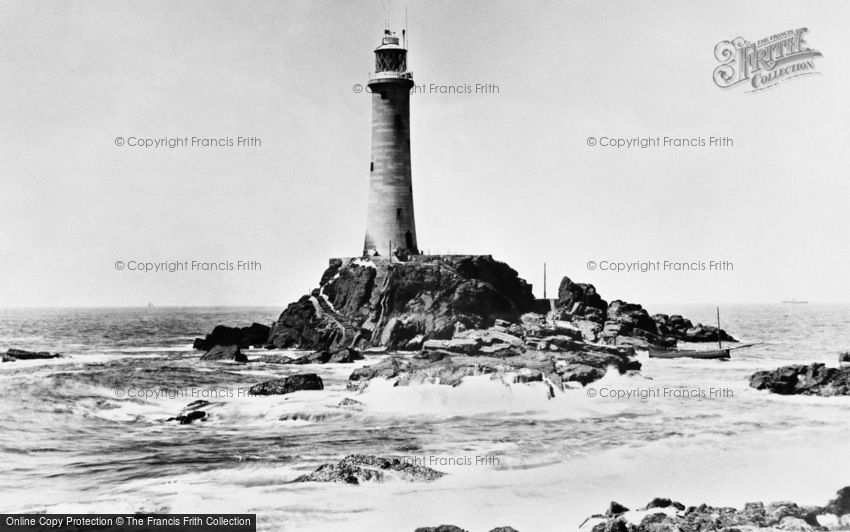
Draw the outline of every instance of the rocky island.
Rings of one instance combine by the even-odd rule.
[[[486,375],[513,383],[546,381],[552,391],[572,383],[583,386],[600,378],[611,368],[621,373],[641,369],[634,350],[648,345],[675,346],[679,340],[697,342],[735,339],[720,329],[693,323],[680,315],[649,314],[641,305],[618,300],[609,303],[598,294],[594,286],[562,278],[556,299],[534,299],[531,286],[506,264],[485,255],[410,256],[406,261],[366,258],[331,259],[316,289],[289,305],[271,327],[255,324],[241,328],[218,326],[204,338],[195,339],[195,348],[206,351],[201,360],[249,361],[240,350],[252,346],[313,351],[310,355],[295,357],[261,357],[264,362],[286,364],[320,364],[330,362],[349,362],[362,358],[362,353],[378,353],[391,355],[378,363],[355,370],[350,376],[349,390],[362,391],[373,378],[391,379],[396,386],[428,382],[457,386],[465,376]]]

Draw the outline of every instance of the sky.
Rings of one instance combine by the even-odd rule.
[[[563,276],[594,284],[603,297],[646,303],[746,303],[801,299],[817,302],[850,302],[848,203],[850,50],[846,28],[850,7],[848,2],[535,1],[393,1],[388,20],[399,31],[408,15],[409,65],[416,83],[439,86],[494,84],[496,94],[448,94],[424,91],[411,97],[412,166],[418,239],[423,251],[490,254],[512,266],[543,296],[543,263],[547,263],[550,296]],[[354,87],[366,82],[388,13],[382,1],[79,1],[54,2],[5,0],[0,5],[0,306],[285,305],[316,286],[329,257],[359,255],[365,226],[370,140],[370,96]],[[807,44],[823,54],[815,60],[818,74],[797,78],[765,91],[748,93],[744,87],[720,88],[712,81],[717,43],[741,36],[753,41],[805,26]],[[620,149],[587,144],[589,138],[729,137],[729,147]],[[149,148],[127,146],[128,138],[260,138],[260,146]],[[611,263],[639,261],[698,262],[729,261],[725,271],[610,271]],[[236,264],[240,260],[255,266],[245,271],[136,271],[130,265],[168,261]]]

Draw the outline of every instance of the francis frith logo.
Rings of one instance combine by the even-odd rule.
[[[751,88],[745,92],[754,92],[772,88],[785,81],[816,73],[815,58],[823,55],[818,51],[809,47],[805,39],[808,28],[798,28],[789,30],[752,42],[740,37],[718,43],[714,51],[715,58],[722,63],[714,69],[713,78],[716,85],[722,88],[730,88],[745,83]]]

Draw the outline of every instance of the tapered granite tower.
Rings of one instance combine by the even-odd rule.
[[[385,30],[381,45],[375,49],[375,71],[367,84],[372,96],[372,138],[367,221],[363,254],[370,256],[388,256],[402,252],[419,255],[415,226],[411,170],[409,98],[413,83],[412,74],[407,71],[407,49],[391,31]]]

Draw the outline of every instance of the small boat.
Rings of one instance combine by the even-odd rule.
[[[707,359],[730,359],[730,350],[750,346],[755,344],[750,344],[728,348],[724,348],[720,336],[721,329],[720,322],[719,306],[717,309],[717,323],[718,345],[717,349],[707,350],[689,350],[661,349],[650,346],[648,350],[650,358],[660,358],[669,359],[684,358]]]
[[[709,359],[726,359],[730,358],[730,349],[698,350],[663,350],[649,347],[649,358],[663,358],[667,359],[682,358]]]
[[[808,302],[809,301],[801,300],[797,300],[791,299],[793,300],[785,300],[780,303],[787,304],[807,304]]]

